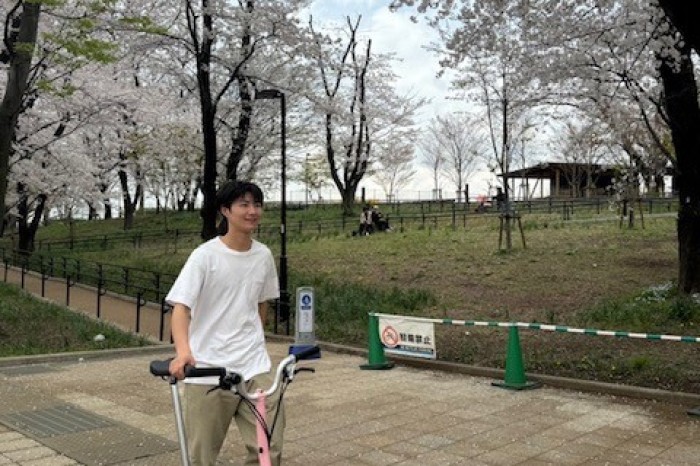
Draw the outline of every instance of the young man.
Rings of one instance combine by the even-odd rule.
[[[242,374],[247,382],[249,391],[269,387],[271,362],[265,346],[264,327],[267,311],[267,301],[279,297],[278,279],[273,257],[269,249],[252,237],[262,216],[263,194],[256,184],[245,182],[227,182],[217,191],[216,206],[224,218],[219,228],[219,236],[200,245],[191,254],[166,298],[173,307],[172,332],[176,353],[169,370],[178,378],[184,378],[184,365],[194,365],[198,367],[222,366]],[[235,420],[248,451],[246,464],[258,464],[254,414],[246,403],[230,391],[210,389],[219,381],[215,378],[185,379],[184,400],[184,414],[192,465],[214,466],[231,421]],[[273,464],[280,465],[283,432],[285,421],[281,405],[270,446]],[[268,399],[268,419],[271,425],[277,409],[277,398]]]

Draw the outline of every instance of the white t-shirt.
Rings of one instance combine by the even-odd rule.
[[[254,240],[250,249],[244,252],[235,251],[227,247],[220,238],[216,237],[199,246],[192,252],[165,300],[170,304],[180,303],[191,309],[191,319],[189,329],[189,342],[197,367],[223,367],[241,374],[247,380],[253,376],[270,371],[271,362],[265,346],[264,330],[259,317],[259,303],[279,297],[279,285],[273,256],[268,247]],[[185,381],[190,383],[217,384],[216,378],[192,378]]]

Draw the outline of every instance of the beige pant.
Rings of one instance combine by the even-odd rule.
[[[258,451],[256,431],[256,420],[250,407],[235,393],[225,390],[214,390],[208,393],[212,386],[207,385],[185,384],[184,397],[184,416],[192,465],[201,466],[214,466],[231,422],[235,421],[247,449],[246,465],[258,465]],[[270,454],[273,465],[279,466],[281,462],[281,455],[285,422],[284,409],[281,405],[270,443]],[[272,380],[269,374],[261,374],[247,382],[247,390],[252,393],[258,388],[268,389]],[[279,392],[266,400],[267,411],[266,416],[268,427],[272,426],[277,409]]]

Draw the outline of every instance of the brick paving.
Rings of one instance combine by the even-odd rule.
[[[398,366],[390,370],[360,370],[365,357],[324,350],[322,358],[313,362],[316,374],[301,373],[285,396],[288,415],[284,453],[284,465],[488,465],[621,465],[630,464],[682,466],[700,464],[700,417],[685,414],[689,406],[667,402],[641,400],[546,387],[527,391],[510,391],[491,386],[491,379],[429,369]],[[178,465],[179,453],[168,384],[148,374],[148,362],[171,355],[172,347],[162,347],[36,357],[0,359],[0,465]],[[65,430],[48,435],[43,428],[47,412],[71,412],[86,423],[81,426],[59,426]],[[244,450],[234,425],[221,452],[220,465],[240,465]],[[81,312],[94,313],[94,298],[89,289],[80,297],[80,287],[73,287],[71,305],[84,302]],[[287,355],[288,344],[269,340],[268,348],[276,361]],[[133,303],[122,304],[121,325],[129,329]],[[53,283],[59,304],[65,296],[65,285]],[[36,286],[37,278],[25,277],[28,290]],[[113,312],[118,314],[118,297],[114,297]]]
[[[387,371],[361,371],[362,357],[324,351],[321,359],[313,362],[316,374],[301,373],[285,395],[288,412],[284,457],[286,465],[529,465],[592,464],[698,465],[700,422],[697,417],[687,415],[685,406],[548,388],[517,392],[492,387],[490,379],[399,366]],[[178,465],[177,439],[167,383],[148,374],[148,362],[171,355],[171,347],[104,358],[64,358],[44,364],[47,370],[16,371],[0,366],[0,465],[62,465],[77,464]],[[106,420],[111,424],[80,433],[43,437],[8,423],[8,413],[39,412],[49,407],[66,405]],[[244,451],[234,425],[223,448],[220,465],[239,465]],[[276,361],[287,355],[288,345],[278,342],[267,343]]]

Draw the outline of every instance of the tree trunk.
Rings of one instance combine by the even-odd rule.
[[[204,241],[215,237],[217,233],[216,222],[217,218],[216,201],[217,163],[217,148],[215,123],[216,107],[212,94],[211,81],[211,53],[213,37],[213,19],[209,12],[210,0],[202,0],[202,9],[205,13],[202,18],[203,26],[200,48],[196,51],[197,77],[200,102],[204,152],[204,158],[201,188],[203,196],[203,203],[200,213],[202,224],[200,235]],[[196,18],[188,18],[191,35],[195,44],[200,43],[200,39],[197,35]]]
[[[688,293],[700,292],[700,181],[700,156],[700,108],[698,104],[698,91],[694,75],[690,52],[690,47],[686,45],[681,50],[680,64],[661,61],[660,72],[664,88],[664,103],[669,119],[677,163],[676,170],[676,179],[679,197],[679,207],[677,228],[679,259],[678,287],[681,292]]]
[[[675,27],[681,34],[687,43],[698,53],[700,53],[700,28],[697,27],[697,16],[695,8],[696,6],[695,2],[684,0],[659,0],[660,5]]]
[[[21,253],[30,254],[35,250],[35,236],[41,221],[47,197],[44,193],[37,196],[37,203],[31,221],[29,221],[29,202],[28,195],[24,190],[24,186],[19,183],[18,189],[20,200],[18,206],[18,211],[19,215],[18,220],[18,249]]]
[[[253,98],[250,91],[252,87],[250,79],[239,72],[237,67],[235,76],[238,87],[238,91],[241,107],[238,120],[238,125],[232,129],[234,133],[231,150],[226,165],[226,180],[236,180],[238,167],[244,155],[251,124],[251,117],[253,108],[252,103]],[[249,58],[252,54],[252,33],[250,27],[250,23],[246,23],[245,31],[241,39],[241,55]],[[246,3],[246,10],[251,14],[254,8],[252,0]]]
[[[232,129],[234,133],[231,150],[226,165],[226,180],[236,180],[238,177],[237,170],[244,155],[251,125],[252,105],[251,101],[252,97],[249,90],[249,84],[248,79],[241,76],[238,80],[239,95],[241,107],[238,120],[238,125]]]
[[[124,224],[123,226],[124,230],[130,230],[133,226],[135,211],[142,192],[142,185],[137,182],[136,190],[133,199],[130,194],[128,186],[127,175],[124,170],[119,170],[118,174],[122,190],[122,194],[124,209]]]
[[[216,190],[217,170],[216,166],[217,158],[217,152],[216,135],[214,113],[211,107],[211,99],[206,99],[207,94],[202,94],[202,124],[204,141],[205,155],[203,175],[201,188],[203,195],[203,204],[200,213],[202,220],[201,239],[207,240],[215,237],[217,233],[216,224],[217,216],[217,212],[215,204],[216,200]]]
[[[100,183],[100,191],[103,195],[104,215],[104,219],[112,219],[112,212],[111,203],[109,197],[106,193],[107,193],[108,185],[105,183]]]
[[[346,185],[345,189],[341,190],[342,206],[343,216],[352,216],[355,202],[356,192],[357,186],[348,186]]]
[[[14,140],[17,121],[22,109],[22,101],[27,88],[33,53],[36,42],[41,6],[41,2],[22,2],[22,15],[18,33],[17,40],[11,45],[22,44],[22,47],[10,51],[10,60],[8,70],[7,85],[3,99],[0,105],[0,220],[4,221],[6,213],[5,199],[6,199],[9,168],[9,160],[12,153],[12,144]]]

